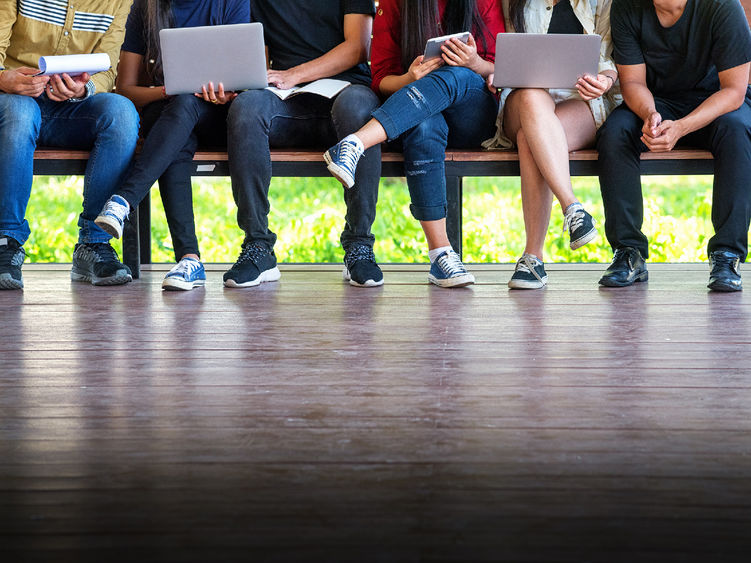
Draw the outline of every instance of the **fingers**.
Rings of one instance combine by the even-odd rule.
[[[77,92],[68,85],[71,80],[68,75],[53,75],[50,80],[47,86],[47,93],[49,98],[55,101],[64,101],[74,97],[76,97]]]

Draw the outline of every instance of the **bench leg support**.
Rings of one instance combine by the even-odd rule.
[[[458,254],[462,255],[462,207],[463,191],[462,178],[458,176],[446,176],[447,202],[447,222],[446,220],[448,238],[453,248]]]

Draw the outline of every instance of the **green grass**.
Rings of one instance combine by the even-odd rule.
[[[326,178],[280,178],[273,180],[270,192],[271,205],[270,226],[278,234],[277,255],[282,262],[339,262],[342,256],[339,241],[345,210],[338,181]],[[707,239],[711,236],[711,176],[648,177],[642,178],[645,197],[645,233],[650,237],[650,260],[656,262],[690,262],[706,260],[705,251]],[[464,183],[464,258],[466,262],[514,262],[524,249],[524,232],[518,178],[469,178]],[[31,262],[70,262],[77,231],[76,221],[81,205],[82,179],[77,177],[36,177],[27,214],[33,233],[25,247]],[[236,211],[228,178],[194,178],[194,204],[199,242],[206,262],[234,262],[243,236],[236,225]],[[376,237],[376,255],[380,262],[425,262],[427,251],[421,229],[409,213],[409,194],[402,179],[384,179],[381,183],[374,233]],[[574,178],[574,192],[599,222],[600,236],[592,243],[574,252],[567,248],[568,235],[563,235],[560,207],[555,202],[545,252],[547,262],[609,262],[612,253],[604,238],[602,206],[597,178]],[[152,256],[154,262],[172,262],[174,258],[160,197],[154,192],[152,226]]]

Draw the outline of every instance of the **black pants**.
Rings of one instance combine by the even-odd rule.
[[[708,243],[708,253],[718,250],[728,250],[740,256],[743,262],[747,256],[749,222],[751,218],[751,100],[748,96],[739,109],[721,116],[707,126],[682,138],[680,144],[709,150],[713,153],[715,170],[713,187],[712,220],[715,234]],[[640,153],[649,150],[640,140],[643,121],[624,104],[613,111],[598,133],[597,144],[599,156],[600,184],[605,213],[605,229],[608,240],[614,250],[623,247],[636,247],[646,259],[648,255],[648,242],[641,230],[643,219],[643,206],[640,171]],[[683,118],[701,103],[702,99],[693,99],[680,102],[655,98],[656,109],[665,121]]]
[[[226,146],[226,106],[209,104],[191,94],[176,96],[148,104],[142,112],[142,133],[145,137],[142,151],[136,158],[128,175],[117,193],[126,199],[132,208],[137,206],[158,178],[160,191],[177,261],[187,254],[196,254],[200,256],[194,221],[191,177],[193,169],[193,157],[200,142],[208,146]]]

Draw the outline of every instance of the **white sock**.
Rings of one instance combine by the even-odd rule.
[[[450,245],[448,246],[440,247],[435,249],[429,250],[429,259],[431,264],[442,254],[448,251],[453,249]]]
[[[364,145],[360,139],[355,134],[351,134],[341,140],[344,141],[348,141],[354,143],[358,148],[360,152],[364,152],[365,148]]]
[[[568,206],[564,211],[564,215],[566,215],[570,212],[577,208],[579,208],[583,209],[583,205],[578,201],[576,201]]]

